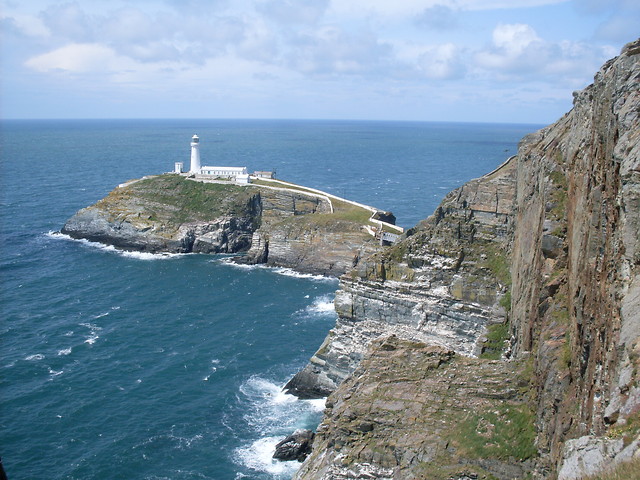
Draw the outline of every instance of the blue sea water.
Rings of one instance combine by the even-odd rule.
[[[56,233],[75,211],[100,199],[118,184],[130,179],[172,170],[174,161],[188,162],[190,136],[200,135],[202,164],[246,165],[251,170],[276,170],[279,178],[313,187],[394,212],[400,225],[410,227],[430,214],[448,191],[493,169],[516,151],[518,139],[539,127],[534,125],[508,125],[341,121],[194,120],[69,120],[61,121],[4,121],[0,124],[1,194],[0,454],[10,479],[156,479],[273,480],[290,478],[298,464],[271,461],[274,443],[298,427],[316,427],[323,409],[323,401],[301,401],[282,393],[280,388],[309,359],[335,321],[332,303],[336,280],[296,274],[286,269],[233,266],[225,256],[132,254],[91,243],[71,240]]]

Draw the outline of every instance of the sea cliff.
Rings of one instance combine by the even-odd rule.
[[[286,387],[304,398],[329,394],[324,420],[319,427],[311,456],[304,462],[295,479],[395,479],[546,478],[577,479],[631,459],[640,464],[640,273],[640,40],[625,46],[620,56],[604,64],[589,87],[574,95],[574,108],[555,124],[523,138],[517,154],[496,170],[448,194],[432,216],[408,232],[406,238],[389,249],[360,260],[353,270],[341,277],[335,304],[340,318],[308,365]]]

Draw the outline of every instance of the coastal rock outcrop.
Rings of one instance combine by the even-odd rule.
[[[356,370],[327,400],[324,420],[318,429],[312,454],[293,479],[384,479],[411,480],[461,478],[494,478],[502,480],[521,478],[536,468],[531,458],[535,455],[535,433],[531,419],[532,413],[525,404],[522,388],[528,383],[520,370],[522,366],[499,361],[483,361],[459,355],[447,348],[404,340],[391,336],[373,341]]]
[[[364,259],[349,273],[340,277],[340,290],[336,293],[335,304],[339,319],[307,366],[286,385],[285,390],[304,398],[323,397],[333,391],[356,367],[372,339],[392,334],[408,340],[438,344],[467,355],[480,353],[479,339],[485,331],[488,323],[504,323],[506,311],[500,301],[508,291],[510,281],[507,254],[515,210],[515,159],[511,158],[492,173],[468,183],[447,195],[434,214],[409,232],[409,236],[390,248]]]
[[[370,211],[358,208],[344,202],[334,207],[326,196],[306,192],[294,186],[290,188],[277,188],[260,185],[237,185],[230,182],[199,182],[174,174],[164,174],[126,183],[95,204],[79,211],[63,225],[62,232],[72,237],[109,244],[121,249],[155,253],[247,253],[235,260],[244,263],[263,263],[274,266],[290,267],[302,272],[334,276],[339,276],[355,265],[361,257],[378,250],[377,242],[362,228],[368,221]]]
[[[251,237],[260,215],[261,201],[259,193],[220,184],[206,185],[190,181],[178,175],[162,175],[131,182],[115,189],[109,195],[92,206],[82,209],[66,222],[61,232],[75,238],[81,238],[111,245],[121,249],[157,253],[233,253],[246,250],[250,247]]]
[[[339,320],[309,364],[288,385],[290,391],[309,396],[331,393],[312,453],[295,476],[296,480],[360,479],[521,478],[526,472],[538,478],[577,479],[634,458],[628,472],[640,467],[640,113],[640,39],[626,46],[618,57],[604,64],[592,85],[574,95],[574,108],[556,123],[522,139],[517,155],[495,171],[448,194],[433,215],[410,231],[401,243],[360,261],[350,273],[342,276],[335,302]],[[520,443],[513,443],[503,451],[479,448],[498,445],[499,429],[517,426]]]
[[[307,456],[311,453],[311,448],[316,434],[312,430],[299,429],[281,441],[276,445],[273,457],[275,459],[283,461],[291,461],[296,460],[301,462],[305,460]]]

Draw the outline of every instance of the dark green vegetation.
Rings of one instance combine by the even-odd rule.
[[[509,339],[510,331],[510,327],[508,322],[504,323],[489,325],[487,329],[486,341],[483,345],[481,355],[480,353],[480,358],[495,360],[500,359],[504,350],[505,341]]]

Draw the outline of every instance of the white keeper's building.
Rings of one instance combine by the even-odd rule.
[[[191,153],[189,174],[194,175],[195,178],[208,179],[213,179],[218,178],[229,179],[241,184],[246,184],[250,183],[250,178],[246,167],[210,166],[201,166],[199,147],[199,136],[193,135],[191,142]],[[175,162],[174,173],[183,173],[183,162]]]

